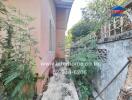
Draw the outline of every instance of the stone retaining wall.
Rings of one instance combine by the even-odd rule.
[[[104,43],[98,44],[98,48],[101,49],[106,49],[107,51],[107,58],[104,63],[103,61],[102,64],[99,65],[101,70],[100,73],[100,74],[97,79],[97,85],[98,91],[101,91],[113,78],[127,62],[128,61],[127,58],[131,56],[132,56],[132,40],[131,38],[127,39],[126,37],[126,39],[124,38],[123,40],[119,40],[111,42]],[[126,79],[127,69],[127,67],[112,84],[103,92],[101,96],[103,96],[101,97],[105,99],[103,100],[117,100],[117,98],[119,95],[120,90],[124,83]],[[131,33],[128,34],[132,34],[132,30]]]

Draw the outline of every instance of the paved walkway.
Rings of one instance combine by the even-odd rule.
[[[64,74],[60,73],[64,70],[66,70],[66,68],[61,66],[61,67],[56,66],[55,69],[54,75],[50,80],[49,84],[48,85],[48,90],[45,92],[43,94],[42,100],[79,100],[78,97],[76,90],[74,86],[73,82],[67,79]]]

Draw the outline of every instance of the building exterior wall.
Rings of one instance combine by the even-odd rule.
[[[51,64],[54,60],[56,56],[57,57],[64,58],[64,48],[65,32],[66,28],[70,9],[64,8],[64,10],[62,5],[61,8],[56,8],[56,5],[55,0],[7,0],[7,5],[16,7],[19,10],[24,14],[32,17],[35,19],[32,23],[31,26],[35,28],[33,33],[32,33],[38,42],[37,48],[39,52],[38,57],[37,59],[36,57],[36,62],[37,64],[35,72],[39,74],[39,76],[45,75],[45,80],[38,80],[37,84],[38,88],[38,93],[42,93],[42,91],[44,83],[46,83],[50,68],[51,68]],[[57,45],[62,44],[62,46],[61,48]],[[63,47],[63,51],[62,49]]]
[[[66,9],[67,8],[57,8],[56,15],[56,26],[57,24],[56,29],[56,57],[63,58],[65,57],[65,51],[64,53],[65,49],[65,33],[67,26],[68,17],[70,10],[70,8]]]
[[[51,68],[47,65],[45,65],[45,63],[49,63],[49,64],[54,60],[55,56],[55,49],[56,41],[55,43],[56,33],[56,10],[55,5],[53,0],[9,0],[7,3],[8,5],[16,7],[19,10],[24,14],[32,17],[36,19],[33,21],[31,26],[33,26],[35,28],[33,33],[32,33],[38,42],[37,48],[39,52],[38,57],[37,59],[36,57],[36,62],[37,64],[36,69],[36,73],[40,74],[38,75],[40,76],[44,74],[46,76],[48,76],[49,68]],[[39,82],[37,82],[38,88],[38,93],[40,93],[42,92],[43,84],[44,84],[46,80],[42,81],[43,80],[39,80]],[[51,30],[53,31],[52,32],[52,39],[53,45],[54,50],[49,50],[51,40],[50,35]],[[52,26],[52,29],[51,29],[50,25],[51,22]]]

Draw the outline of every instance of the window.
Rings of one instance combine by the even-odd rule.
[[[50,19],[49,26],[49,51],[54,51],[54,27],[51,20]]]

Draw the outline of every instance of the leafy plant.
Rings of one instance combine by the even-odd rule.
[[[72,34],[72,40],[75,41],[79,39],[81,37],[83,37],[92,32],[91,31],[91,30],[94,26],[91,25],[90,22],[83,20],[81,20],[76,24],[69,30],[68,34]]]
[[[94,25],[94,32],[98,31],[104,23],[108,22],[109,20],[113,20],[113,17],[111,17],[111,13],[112,7],[116,6],[117,5],[122,5],[127,1],[125,0],[93,0],[92,2],[88,3],[88,5],[82,9],[83,20],[92,22],[91,26],[92,25]]]
[[[71,33],[67,33],[69,34],[65,37],[66,44],[65,42],[65,48],[70,48],[71,46],[72,41],[72,37],[73,37]]]
[[[0,15],[1,13],[2,17],[0,17],[0,27],[2,35],[0,41],[1,54],[0,63],[0,70],[1,75],[0,80],[3,84],[4,88],[4,92],[5,92],[8,99],[15,100],[32,100],[32,98],[34,94],[34,87],[35,83],[34,79],[34,75],[33,71],[35,66],[36,66],[34,59],[37,55],[33,55],[32,52],[35,48],[35,46],[37,43],[33,37],[31,33],[33,29],[32,27],[29,27],[30,24],[33,20],[33,18],[29,16],[24,15],[19,11],[17,11],[17,9],[13,7],[13,8],[6,7],[2,1],[0,1]]]
[[[120,5],[124,3],[125,0],[93,0],[84,8],[82,10],[82,20],[75,25],[71,30],[70,28],[69,34],[72,34],[72,41],[73,45],[69,46],[71,47],[70,59],[69,60],[72,64],[72,66],[70,67],[72,71],[77,70],[82,70],[87,72],[84,74],[80,74],[70,73],[72,74],[68,77],[72,78],[78,91],[78,92],[80,99],[81,100],[91,100],[88,98],[92,97],[92,92],[94,87],[92,83],[92,81],[96,75],[99,69],[98,68],[95,63],[99,63],[99,61],[97,53],[96,38],[95,33],[98,34],[100,30],[102,25],[112,19],[113,19],[111,16],[111,8],[116,5]],[[81,63],[78,65],[74,64],[76,63]]]
[[[78,42],[75,43],[77,43],[76,46],[72,46],[71,49],[71,53],[70,58],[69,60],[72,65],[71,67],[70,67],[72,71],[81,71],[85,73],[75,74],[76,73],[71,73],[71,75],[67,76],[73,79],[71,80],[73,80],[78,91],[78,92],[80,99],[81,100],[86,100],[90,97],[92,97],[93,86],[92,85],[92,81],[96,75],[97,71],[98,71],[98,67],[94,64],[97,62],[98,62],[98,58],[96,46],[96,39],[93,34],[90,34],[85,37],[81,38]]]

